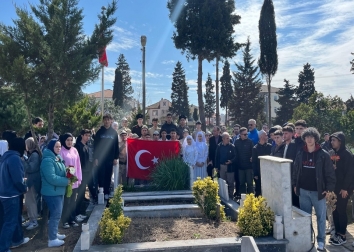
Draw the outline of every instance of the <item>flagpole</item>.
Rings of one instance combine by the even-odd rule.
[[[101,91],[101,113],[103,119],[104,111],[104,66],[102,63],[102,76]]]

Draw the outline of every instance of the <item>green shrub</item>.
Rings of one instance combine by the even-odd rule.
[[[157,189],[155,190],[163,190],[167,191],[176,190],[185,190],[189,189],[189,180],[190,176],[189,171],[189,167],[184,162],[181,158],[168,158],[160,161],[153,171],[152,171],[150,175],[151,181],[151,185]]]
[[[220,198],[218,195],[219,185],[215,182],[209,177],[207,177],[202,180],[198,177],[194,183],[192,188],[195,199],[196,204],[200,207],[202,211],[208,219],[214,220],[218,218],[217,213],[217,205],[220,205],[220,220],[225,220],[226,216],[224,210],[224,206],[220,204]]]
[[[263,196],[256,197],[252,194],[247,194],[244,202],[244,206],[239,208],[239,212],[237,225],[240,229],[240,232],[245,236],[254,236],[252,237],[266,236],[271,234],[273,230],[274,212],[267,205],[266,200]]]
[[[120,184],[116,189],[113,198],[109,200],[110,205],[104,211],[101,221],[99,222],[100,232],[100,237],[103,242],[111,244],[121,243],[124,235],[125,230],[130,226],[131,219],[123,215],[123,209],[122,202],[123,204],[122,195],[123,190]]]

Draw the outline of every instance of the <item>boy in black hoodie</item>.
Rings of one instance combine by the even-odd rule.
[[[330,239],[331,244],[339,246],[346,243],[346,239],[347,217],[346,209],[350,195],[353,190],[353,179],[354,173],[353,160],[353,156],[351,152],[346,148],[345,143],[345,135],[341,132],[336,132],[330,136],[330,140],[331,146],[335,153],[332,157],[333,165],[335,170],[336,178],[335,193],[337,196],[336,208],[333,214],[333,219],[335,227],[336,235]]]

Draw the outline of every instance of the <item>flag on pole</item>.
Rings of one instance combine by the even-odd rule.
[[[127,141],[127,157],[128,177],[137,179],[148,180],[151,172],[155,167],[163,158],[178,157],[180,152],[180,148],[179,141],[158,141],[144,140],[128,138]]]
[[[99,58],[99,63],[105,66],[106,68],[108,65],[108,61],[106,52],[106,48],[104,48],[101,52]]]

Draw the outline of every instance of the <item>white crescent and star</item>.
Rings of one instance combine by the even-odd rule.
[[[135,160],[136,164],[137,165],[139,169],[144,170],[148,169],[149,168],[151,167],[149,166],[142,166],[140,162],[140,157],[143,153],[147,153],[152,154],[149,151],[145,150],[141,150],[137,152],[135,156]],[[160,158],[156,158],[154,155],[154,158],[150,161],[152,161],[154,165],[158,163],[158,159]]]

